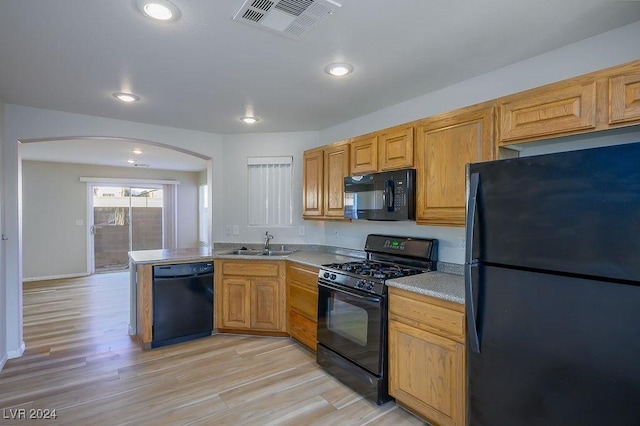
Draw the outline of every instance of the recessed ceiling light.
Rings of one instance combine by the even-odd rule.
[[[343,76],[349,74],[353,72],[353,66],[347,63],[331,63],[324,68],[325,72],[333,76],[339,76],[337,77]]]
[[[166,22],[178,20],[180,13],[179,9],[172,3],[166,0],[136,0],[136,4],[139,10],[146,16],[158,20]]]
[[[243,117],[240,120],[247,124],[253,124],[260,120],[259,119],[255,117],[247,116]]]
[[[135,160],[131,159],[130,159],[126,161],[130,164],[134,164],[135,162]]]
[[[120,92],[117,92],[113,93],[113,96],[123,102],[129,103],[137,101],[141,100],[140,99],[139,97],[135,95],[130,93]]]
[[[138,155],[142,154],[142,150],[138,149],[135,149],[131,151],[133,152],[133,153]]]

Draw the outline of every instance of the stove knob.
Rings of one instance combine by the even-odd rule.
[[[323,277],[325,278],[329,278],[330,274],[328,272],[324,272]]]
[[[365,285],[365,281],[363,280],[358,280],[356,284],[356,287],[359,288],[363,288]]]
[[[375,285],[371,282],[369,282],[366,287],[368,291],[369,290],[373,290],[374,286]]]
[[[336,274],[331,274],[330,278],[331,280],[335,280],[337,278]]]

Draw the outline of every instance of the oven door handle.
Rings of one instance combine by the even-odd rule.
[[[351,296],[371,302],[376,303],[380,303],[381,297],[365,296],[349,291],[343,287],[339,287],[331,285],[327,283],[322,282],[318,282],[318,286],[321,287],[347,294]]]

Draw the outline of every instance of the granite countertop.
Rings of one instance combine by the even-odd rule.
[[[388,280],[385,282],[388,286],[397,288],[461,304],[465,304],[465,299],[464,276],[455,274],[435,271],[406,277]]]
[[[128,253],[131,261],[135,264],[162,263],[173,262],[197,261],[210,260],[214,259],[214,252],[208,247],[201,247],[199,248],[165,249],[151,250],[145,250],[131,251]]]
[[[283,256],[271,256],[249,255],[239,255],[227,254],[228,250],[215,250],[215,258],[224,259],[260,260],[287,260],[303,264],[314,267],[319,267],[325,264],[347,262],[356,260],[356,257],[333,253],[317,251],[310,251],[304,250],[294,251],[292,254]]]
[[[216,259],[269,260],[285,260],[299,263],[318,268],[325,264],[340,263],[362,259],[364,254],[356,251],[332,252],[309,249],[294,250],[292,254],[279,256],[243,255],[229,254],[230,248],[212,249],[208,247],[194,248],[159,250],[145,250],[129,252],[129,257],[134,264],[155,264],[177,262],[204,261]],[[401,278],[387,280],[385,284],[389,286],[461,304],[465,304],[464,277],[461,273],[461,265],[443,264],[441,269],[439,262],[437,271]]]

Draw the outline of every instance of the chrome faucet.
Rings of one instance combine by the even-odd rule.
[[[269,234],[269,231],[266,231],[265,236],[265,243],[264,250],[267,251],[269,250],[270,246],[270,240],[274,238],[273,236]]]

